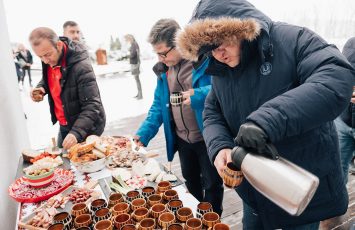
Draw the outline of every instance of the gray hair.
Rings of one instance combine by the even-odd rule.
[[[152,28],[148,37],[148,42],[153,45],[155,45],[162,42],[165,42],[168,47],[172,47],[175,46],[175,36],[177,32],[180,28],[179,24],[173,19],[161,19],[156,22]]]
[[[59,40],[59,38],[57,34],[51,29],[47,27],[39,27],[35,29],[30,33],[29,40],[32,46],[38,46],[41,42],[43,39],[48,40],[49,40],[52,45],[55,46]]]

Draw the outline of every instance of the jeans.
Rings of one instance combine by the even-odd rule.
[[[214,211],[221,215],[222,211],[222,204],[224,191],[223,182],[221,178],[218,174],[216,169],[211,163],[208,156],[206,146],[204,140],[196,143],[188,143],[177,136],[177,143],[181,166],[182,174],[186,181],[185,183],[188,190],[197,200],[201,201],[205,201],[211,203]]]
[[[348,180],[348,176],[349,166],[353,157],[353,156],[355,149],[355,129],[350,127],[339,118],[335,119],[335,123],[337,130],[339,142],[340,152],[341,163],[343,171],[344,179],[345,184],[346,184]]]
[[[68,134],[71,129],[67,126],[64,126],[60,125],[60,129],[59,129],[57,141],[57,145],[59,148],[63,148],[62,144],[63,142],[63,141]]]
[[[252,208],[249,206],[244,202],[243,203],[243,217],[242,221],[243,225],[243,230],[263,230],[264,228],[261,220],[258,216],[257,212]],[[317,222],[309,224],[295,226],[291,227],[283,228],[283,230],[318,230],[320,222]]]
[[[22,71],[23,73],[21,81],[22,81],[22,85],[24,84],[24,80],[26,73],[26,69],[28,74],[29,79],[29,83],[31,87],[32,85],[31,72],[31,68],[29,67],[24,67],[26,68],[22,68]]]

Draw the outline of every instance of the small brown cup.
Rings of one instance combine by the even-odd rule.
[[[214,225],[213,230],[230,230],[229,226],[226,224],[222,223],[218,223]]]
[[[111,221],[109,220],[101,220],[97,222],[94,227],[94,230],[113,230],[113,225]]]
[[[145,186],[147,187],[142,188],[142,193],[143,197],[147,199],[149,196],[155,193],[155,191],[154,187],[150,186]]]
[[[229,162],[223,172],[223,179],[224,183],[227,187],[234,188],[239,185],[242,181],[244,176],[241,170],[240,172],[232,162]]]
[[[112,215],[112,214],[108,208],[102,208],[98,210],[97,210],[94,215],[94,221],[95,223],[101,220],[111,219]]]
[[[163,198],[167,201],[169,201],[175,199],[179,199],[178,194],[176,190],[168,189],[170,190],[165,191],[163,195]]]
[[[146,207],[146,200],[142,198],[136,198],[138,199],[134,199],[131,203],[131,208],[133,211],[137,209],[142,207]]]
[[[89,227],[79,227],[81,228],[76,228],[76,230],[91,230],[91,228]]]
[[[118,215],[113,218],[113,222],[116,229],[120,229],[123,226],[128,224],[132,224],[131,216],[130,215],[126,213],[123,213]]]
[[[39,89],[35,89],[32,91],[32,95],[35,101],[38,102],[43,100],[43,96],[44,96],[43,92]]]
[[[65,230],[65,225],[61,223],[56,223],[51,225],[46,229],[51,230]]]
[[[153,194],[149,196],[147,201],[149,206],[152,207],[153,205],[158,203],[162,203],[162,197],[158,194]]]
[[[123,226],[119,229],[122,230],[136,230],[136,226],[133,224],[128,224]]]
[[[208,202],[200,202],[197,206],[197,208],[196,217],[202,219],[203,215],[208,212],[213,212],[213,210],[212,205]]]
[[[165,205],[160,203],[158,204],[156,204],[152,206],[151,211],[151,216],[157,219],[159,216],[159,215],[168,211]]]
[[[89,227],[91,225],[92,221],[91,215],[89,214],[82,214],[78,216],[74,219],[74,224],[75,228],[84,227]]]
[[[147,208],[143,207],[136,209],[132,214],[133,219],[137,222],[140,222],[141,220],[149,217],[149,210]]]
[[[127,202],[129,202],[129,203],[133,201],[135,199],[139,198],[140,196],[140,195],[139,191],[135,190],[130,190],[132,191],[127,192],[126,197]]]
[[[84,203],[78,203],[74,205],[71,210],[71,215],[75,217],[80,216],[78,215],[89,213],[89,210],[86,204]]]
[[[165,229],[171,224],[175,222],[175,218],[174,214],[173,214],[169,212],[165,212],[167,213],[163,213],[159,216],[158,220],[158,224],[164,229]]]
[[[121,203],[117,203],[116,205],[111,208],[112,215],[115,216],[116,216],[123,213],[128,213],[130,209],[130,207],[128,203],[122,202]]]
[[[151,218],[146,218],[144,219],[140,222],[138,226],[138,230],[154,230],[156,226],[155,220]]]
[[[171,189],[172,186],[170,182],[168,181],[162,181],[158,183],[157,188],[157,193],[160,194],[161,194],[170,189]]]
[[[211,228],[216,224],[220,222],[220,217],[217,213],[213,212],[208,212],[203,215],[202,222],[205,226]]]
[[[183,207],[183,202],[180,200],[174,199],[176,200],[170,200],[167,205],[168,210],[169,210],[174,213],[179,209]]]
[[[187,220],[185,225],[185,229],[188,230],[201,230],[202,228],[202,221],[200,219],[196,218],[191,218]]]
[[[110,207],[112,207],[116,204],[124,201],[124,198],[122,194],[118,193],[113,193],[109,196],[108,207],[112,208]]]
[[[169,225],[167,229],[168,230],[183,230],[184,229],[182,225],[177,223],[176,223]]]
[[[94,213],[99,209],[107,207],[107,201],[106,203],[105,199],[95,199],[97,200],[93,200],[91,203],[91,205],[90,209],[92,213]]]
[[[70,226],[72,221],[72,219],[71,215],[67,212],[59,212],[61,213],[57,213],[53,218],[53,224],[57,223],[61,223],[65,225],[65,227]]]
[[[193,218],[193,213],[191,209],[187,207],[183,207],[179,209],[178,210],[176,213],[177,219],[181,222],[185,223],[188,219]]]

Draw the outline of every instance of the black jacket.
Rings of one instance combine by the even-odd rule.
[[[27,57],[24,57],[21,52],[18,52],[17,57],[15,57],[19,60],[21,59],[25,61],[26,63],[33,64],[33,58],[31,53],[28,49],[27,51],[26,49]],[[24,66],[26,67],[22,67],[26,69],[27,68],[31,68],[28,66]]]
[[[87,136],[92,134],[101,135],[104,130],[106,120],[105,113],[100,96],[100,94],[95,75],[92,68],[87,51],[81,44],[73,42],[64,36],[60,38],[67,46],[66,63],[67,67],[61,68],[62,76],[60,82],[62,90],[61,95],[65,117],[71,130],[70,132],[77,138],[78,142],[84,141]],[[48,101],[50,106],[51,118],[54,125],[57,121],[54,110],[54,103],[48,87],[47,72],[48,66],[42,62],[43,76],[37,87],[43,87],[48,95]]]
[[[130,61],[130,64],[138,64],[140,61],[140,51],[138,43],[134,40],[131,45],[130,48],[130,53],[129,57]]]
[[[330,45],[316,34],[308,29],[272,21],[247,1],[239,0],[202,0],[196,9],[194,19],[198,19],[210,17],[229,16],[239,18],[255,18],[261,27],[260,35],[252,42],[243,42],[241,62],[235,69],[219,62],[212,58],[207,72],[212,75],[212,89],[206,100],[204,115],[204,136],[212,162],[219,150],[226,148],[232,148],[236,145],[233,140],[237,135],[240,125],[248,121],[258,124],[267,134],[271,142],[275,144],[281,156],[309,171],[319,177],[320,184],[312,200],[304,212],[298,217],[291,216],[254,189],[245,179],[236,190],[242,199],[256,210],[263,222],[265,229],[281,228],[315,222],[345,213],[348,205],[348,195],[342,176],[337,135],[333,121],[345,108],[349,101],[355,80],[355,76],[352,68],[335,46]]]
[[[346,109],[343,112],[340,116],[341,119],[350,127],[355,128],[355,104],[350,102]],[[352,65],[355,69],[355,37],[351,38],[346,42],[346,43],[343,49],[343,53],[344,55]]]

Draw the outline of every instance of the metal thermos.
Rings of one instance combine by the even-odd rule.
[[[232,162],[243,172],[244,176],[253,187],[262,194],[291,215],[298,216],[304,211],[312,198],[319,184],[319,178],[300,167],[281,157],[277,160],[273,160],[247,151],[241,147],[235,147],[232,151]]]

